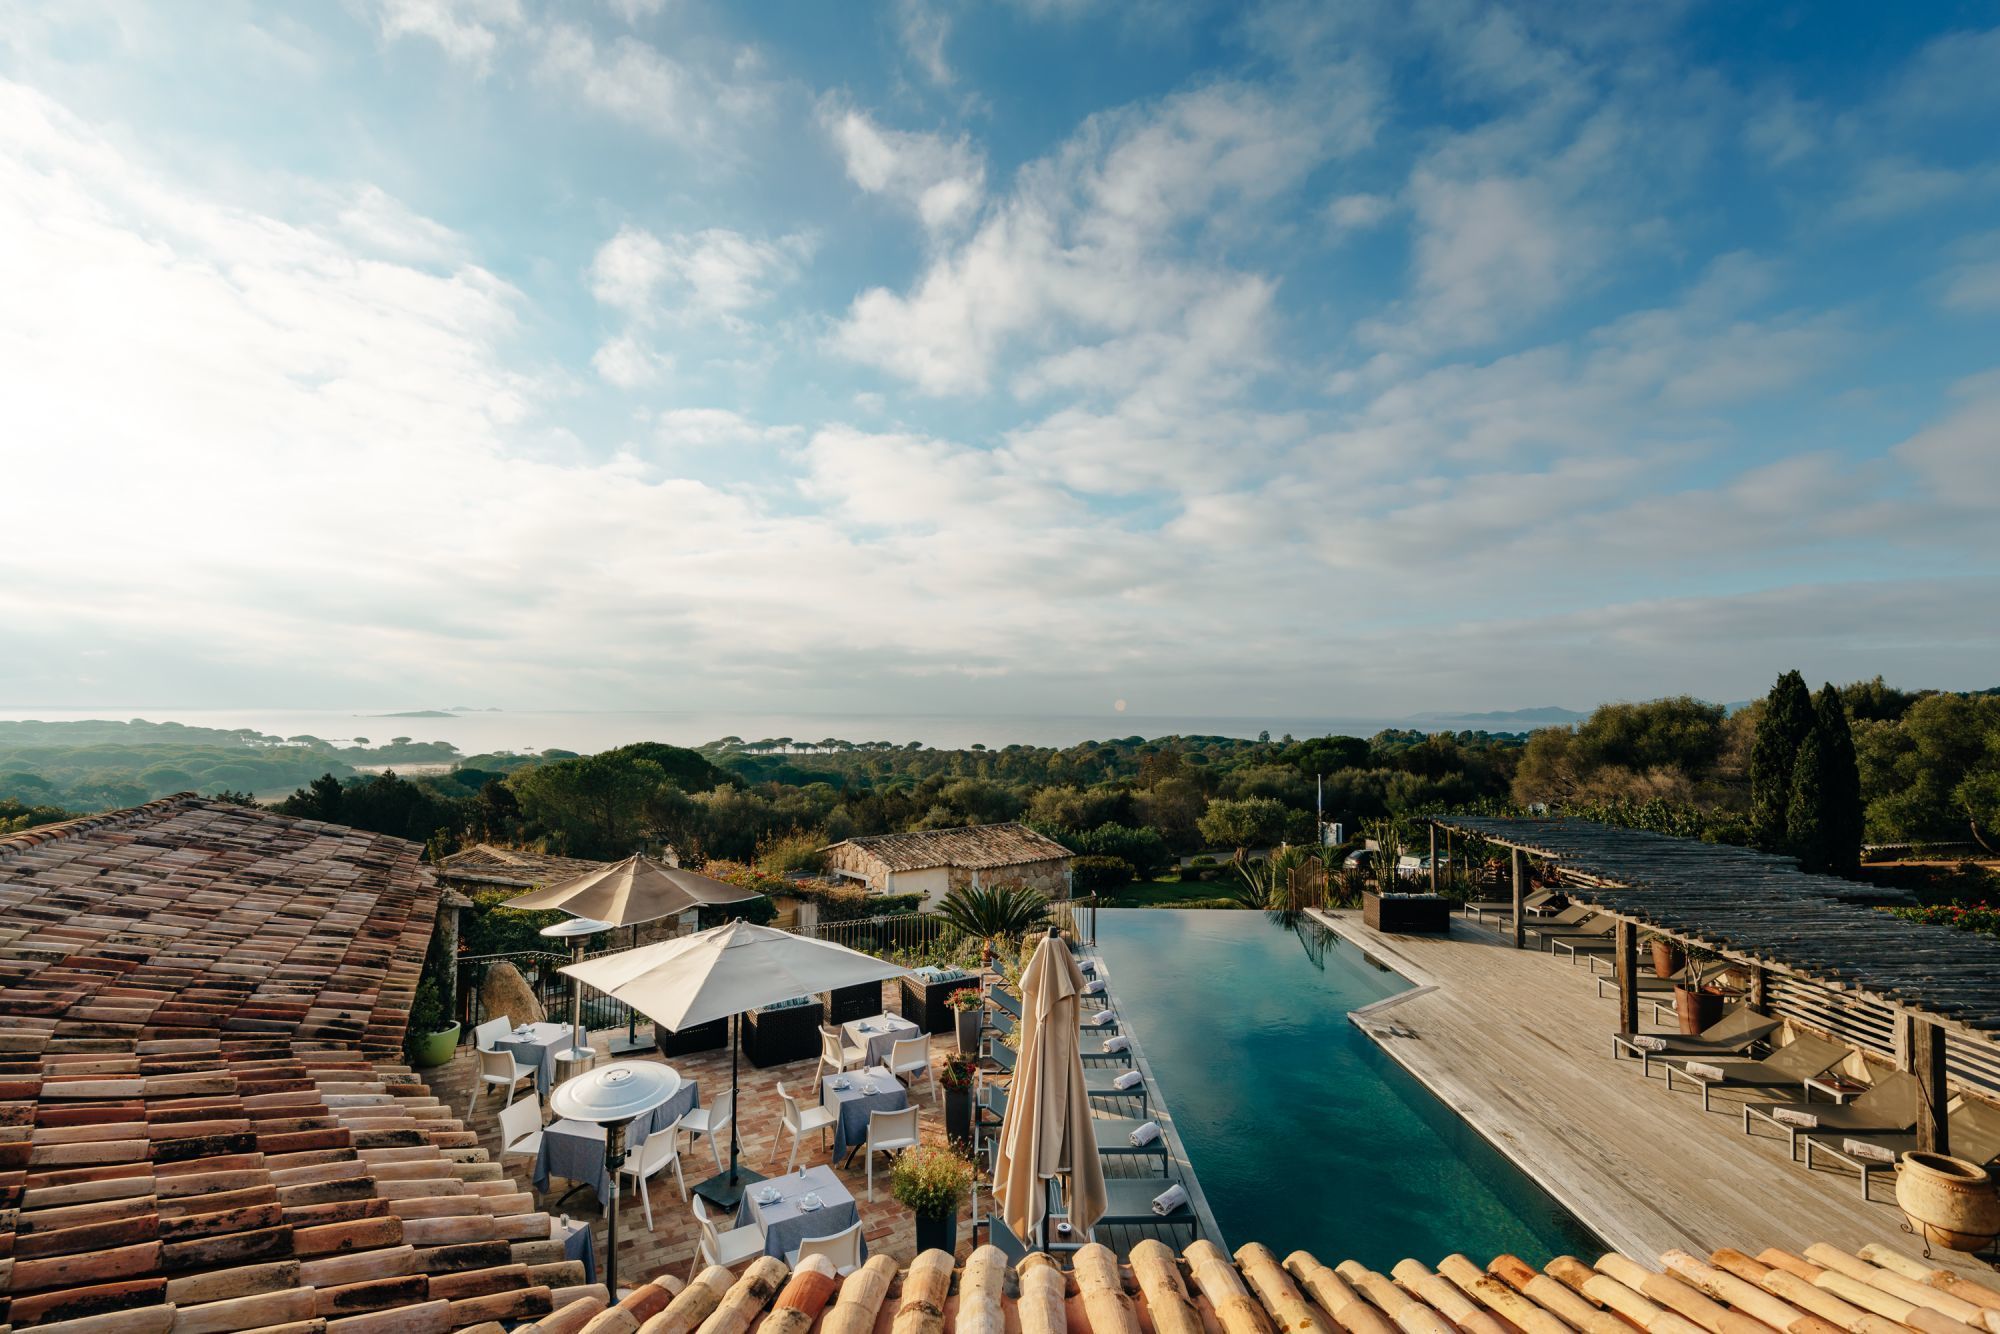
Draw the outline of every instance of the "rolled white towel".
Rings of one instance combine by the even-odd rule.
[[[1152,1211],[1161,1216],[1169,1216],[1189,1202],[1187,1193],[1180,1183],[1176,1182],[1151,1201]]]
[[[1639,1035],[1631,1038],[1631,1044],[1642,1051],[1663,1052],[1668,1048],[1665,1038],[1655,1035]]]
[[[1116,1077],[1112,1082],[1114,1087],[1121,1090],[1126,1090],[1139,1086],[1143,1081],[1143,1075],[1138,1070],[1127,1070]]]
[[[1101,1050],[1107,1054],[1129,1050],[1130,1046],[1130,1040],[1127,1036],[1120,1034],[1105,1039]]]
[[[1157,1122],[1149,1120],[1134,1129],[1127,1137],[1134,1147],[1144,1147],[1159,1140],[1163,1134],[1162,1129]]]
[[[1842,1150],[1850,1156],[1868,1161],[1892,1164],[1897,1161],[1897,1153],[1893,1148],[1880,1144],[1853,1138],[1845,1138],[1842,1143]]]
[[[1084,1022],[1088,1025],[1095,1027],[1101,1027],[1115,1022],[1115,1012],[1109,1009],[1099,1011]]]
[[[1777,1107],[1772,1109],[1772,1118],[1781,1123],[1804,1128],[1816,1128],[1819,1124],[1818,1118],[1814,1113],[1787,1107]]]
[[[1102,994],[1104,986],[1100,980],[1090,980],[1083,988],[1083,994],[1091,996]]]
[[[1714,1081],[1721,1081],[1727,1079],[1727,1072],[1721,1067],[1703,1062],[1689,1061],[1684,1066],[1685,1072],[1694,1077]]]

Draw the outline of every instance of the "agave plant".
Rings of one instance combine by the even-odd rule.
[[[1308,907],[1321,906],[1325,890],[1324,868],[1318,849],[1304,845],[1284,844],[1275,849],[1263,862],[1252,864],[1239,853],[1234,862],[1239,882],[1231,889],[1231,896],[1243,907],[1276,912],[1289,917]]]
[[[989,941],[1011,937],[1018,938],[1045,923],[1048,917],[1049,904],[1045,895],[1027,886],[1000,884],[988,886],[965,886],[951,890],[939,904],[938,913],[949,923],[968,936]]]

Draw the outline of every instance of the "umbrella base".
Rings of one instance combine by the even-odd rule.
[[[608,1049],[613,1056],[647,1055],[653,1053],[656,1048],[653,1038],[635,1038],[619,1035],[609,1040]]]
[[[766,1179],[763,1175],[740,1164],[733,1170],[718,1174],[692,1187],[693,1193],[719,1208],[733,1212],[737,1210],[748,1187]]]

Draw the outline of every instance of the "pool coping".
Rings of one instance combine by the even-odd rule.
[[[1348,1012],[1348,1020],[1444,1107],[1453,1113],[1527,1179],[1592,1234],[1601,1245],[1606,1243],[1607,1232],[1592,1203],[1547,1180],[1536,1166],[1528,1162],[1486,1116],[1488,1109],[1481,1103],[1466,1104],[1445,1095],[1420,1068],[1404,1058],[1398,1045],[1384,1039],[1405,1035],[1393,1026],[1393,1015],[1385,1022],[1377,1022],[1377,1017],[1398,1003],[1446,989],[1426,970],[1389,946],[1378,936],[1362,937],[1349,929],[1350,923],[1321,909],[1307,908],[1305,915],[1341,938],[1371,960],[1391,969],[1412,983],[1411,987],[1383,1000]]]
[[[1147,1117],[1160,1124],[1173,1160],[1182,1170],[1182,1182],[1197,1218],[1199,1235],[1227,1252],[1229,1248],[1209,1205],[1190,1155],[1180,1135],[1162,1086],[1149,1063],[1134,1023],[1120,1024],[1129,1041],[1134,1068],[1141,1072],[1148,1090]],[[1116,998],[1113,975],[1094,940],[1084,950],[1083,956],[1092,962],[1098,978],[1103,981],[1107,1007],[1124,1013]]]

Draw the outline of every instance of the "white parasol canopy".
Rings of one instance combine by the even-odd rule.
[[[689,870],[668,866],[638,853],[626,859],[506,901],[503,906],[521,909],[554,909],[620,926],[628,926],[680,914],[692,908],[739,902],[758,897],[758,893]]]
[[[845,947],[764,926],[737,921],[713,929],[564,967],[562,971],[649,1015],[657,1023],[675,1031],[763,1006],[843,987],[904,975],[908,969]]]
[[[1084,1235],[1106,1212],[1106,1190],[1096,1143],[1081,1056],[1078,1022],[1084,979],[1063,941],[1053,933],[1043,939],[1022,976],[1018,1056],[1000,1134],[993,1189],[1003,1218],[1016,1235],[1032,1245],[1047,1212],[1047,1183],[1059,1174],[1069,1177],[1069,1222]]]

